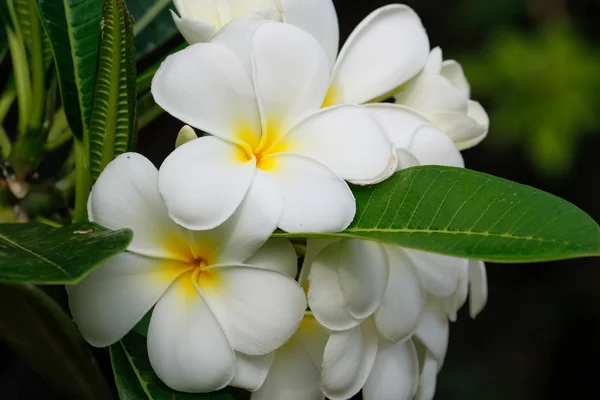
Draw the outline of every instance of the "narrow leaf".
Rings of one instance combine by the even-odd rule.
[[[98,177],[103,169],[114,157],[132,148],[134,133],[135,111],[136,104],[134,38],[132,30],[133,22],[122,0],[106,0],[103,11],[103,19],[99,58],[98,74],[89,131],[90,137],[90,170],[93,182]]]
[[[132,233],[129,229],[112,231],[93,223],[85,223],[75,224],[59,228],[54,228],[40,223],[29,223],[25,224],[0,224],[0,281],[18,283],[41,284],[72,284],[78,282],[97,265],[109,258],[125,250],[132,238]]]
[[[66,112],[68,122],[76,138],[82,140],[90,119],[98,56],[98,45],[100,37],[100,26],[103,0],[37,0],[41,19],[50,41],[58,75],[61,91],[62,102]]]
[[[233,396],[224,391],[205,394],[189,394],[174,391],[161,382],[152,369],[147,355],[146,338],[132,331],[124,339],[110,347],[110,351],[115,379],[121,400],[140,400],[144,399],[157,400],[234,400]]]
[[[30,285],[12,285],[0,284],[0,338],[22,359],[34,370],[54,386],[74,398],[96,400],[111,399],[110,390],[87,345],[68,315],[47,295],[42,290]]]
[[[177,29],[171,16],[170,9],[174,9],[173,4],[171,0],[128,0],[127,3],[129,9],[135,20],[136,50],[137,57],[141,58],[150,53],[178,33]]]
[[[467,258],[498,262],[533,262],[591,256],[600,256],[600,229],[595,221],[577,207],[562,199],[534,188],[482,173],[458,168],[434,166],[424,166],[403,170],[381,184],[369,187],[357,187],[353,189],[357,204],[357,213],[354,221],[345,232],[330,234],[296,234],[276,233],[277,237],[334,237],[373,240],[438,253]]]

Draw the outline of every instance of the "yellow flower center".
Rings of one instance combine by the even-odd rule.
[[[257,168],[267,171],[276,167],[276,160],[271,156],[277,153],[287,151],[288,147],[285,140],[282,138],[285,133],[280,124],[275,120],[269,119],[264,129],[262,130],[259,141],[256,140],[257,135],[253,132],[251,128],[245,126],[238,129],[238,138],[242,143],[237,152],[236,157],[239,161],[246,162],[255,157]]]

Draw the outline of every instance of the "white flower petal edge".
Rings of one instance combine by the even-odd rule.
[[[420,323],[416,331],[416,336],[437,361],[439,369],[442,365],[446,354],[449,337],[449,322],[447,316],[439,299],[429,297],[422,313]]]
[[[326,52],[330,68],[334,65],[335,60],[337,56],[339,43],[339,31],[337,15],[333,2],[330,0],[279,0],[284,22],[295,26],[311,34],[320,44]]]
[[[148,354],[153,370],[161,380],[173,389],[190,393],[215,391],[228,385],[234,376],[235,368],[235,356],[226,336],[209,307],[196,290],[189,275],[179,279],[156,304],[150,322],[148,333]]]
[[[191,230],[202,230],[215,228],[231,217],[244,198],[253,181],[256,171],[254,158],[248,161],[239,157],[238,153],[242,151],[240,147],[218,138],[208,136],[193,140],[179,147],[168,156],[161,166],[158,177],[158,188],[169,211],[170,217],[179,224]]]
[[[217,31],[216,27],[209,22],[201,20],[178,16],[175,12],[171,10],[171,14],[174,22],[177,28],[186,41],[191,44],[210,41],[210,39]]]
[[[339,400],[348,399],[357,394],[364,385],[368,378],[375,362],[378,348],[378,336],[372,319],[368,319],[358,326],[346,331],[332,333],[325,348],[322,366],[322,391],[330,400]]]
[[[265,269],[269,269],[283,273],[294,279],[298,272],[298,258],[294,247],[289,240],[281,238],[271,238],[252,256],[244,262],[247,264],[252,265]]]
[[[164,244],[175,238],[185,240],[185,233],[183,229],[172,221],[157,189],[158,171],[149,160],[137,153],[126,153],[119,156],[109,164],[93,186],[88,202],[88,213],[90,220],[112,229],[128,228],[133,230],[135,236],[127,249],[136,253],[152,257],[171,258],[177,258],[177,253]],[[152,214],[152,218],[147,217]]]
[[[247,265],[236,266],[212,266],[207,271],[216,275],[214,280],[200,281],[198,284],[200,291],[221,325],[235,350],[250,355],[263,355],[275,350],[288,340],[297,329],[303,317],[306,306],[306,297],[299,284],[282,273]]]
[[[429,51],[429,40],[418,16],[412,9],[403,5],[393,4],[377,9],[362,21],[352,33],[342,48],[333,70],[330,91],[326,104],[361,104],[388,93],[391,97],[392,91],[410,79],[422,69],[427,59]]]
[[[437,381],[438,367],[437,361],[433,358],[429,352],[425,352],[424,359],[422,362],[421,372],[415,400],[433,400],[435,394]]]
[[[470,261],[469,265],[470,309],[470,314],[471,318],[475,318],[483,309],[487,301],[488,293],[487,277],[485,264],[481,261]]]
[[[259,389],[263,384],[269,371],[273,359],[274,353],[270,353],[265,355],[255,356],[251,356],[237,352],[235,353],[236,363],[234,376],[229,385],[231,386],[241,388],[253,392]]]
[[[409,249],[404,249],[416,266],[418,274],[424,289],[429,293],[438,297],[446,297],[452,295],[457,289],[460,283],[461,278],[466,270],[468,264],[468,260],[427,252]]]
[[[413,344],[410,340],[396,344],[380,338],[375,361],[370,374],[363,388],[363,399],[368,400],[409,400],[413,398],[417,388],[419,373],[419,367],[417,353]]]

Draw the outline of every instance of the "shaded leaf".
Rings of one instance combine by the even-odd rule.
[[[136,84],[136,71],[134,50],[133,21],[122,0],[106,0],[103,11],[103,20],[100,44],[98,75],[89,130],[90,144],[90,170],[92,181],[95,181],[107,164],[120,154],[132,149],[135,136]]]
[[[162,45],[172,37],[179,33],[172,19],[170,9],[175,9],[171,0],[128,0],[127,5],[135,20],[136,50],[137,59],[143,57]]]
[[[52,299],[41,290],[32,285],[10,285],[0,284],[0,338],[22,359],[35,371],[60,390],[74,397],[93,400],[111,398],[110,390],[93,356],[72,321]]]
[[[161,400],[165,399],[172,400],[234,400],[233,396],[223,391],[205,394],[192,394],[177,392],[166,386],[153,372],[147,355],[146,338],[134,332],[132,332],[119,342],[110,347],[111,358],[117,387],[121,400],[138,400],[142,399]]]
[[[91,117],[91,111],[98,57],[98,45],[100,37],[100,28],[103,0],[61,0],[37,0],[40,16],[45,30],[49,37],[60,85],[62,102],[66,112],[67,119],[75,137],[81,140]]]
[[[0,281],[19,283],[40,284],[72,284],[78,282],[97,265],[109,258],[125,250],[132,238],[132,232],[128,229],[112,231],[94,223],[82,223],[56,228],[37,223],[25,224],[0,224]]]
[[[345,232],[330,234],[296,234],[276,233],[277,237],[336,237],[372,240],[428,251],[467,258],[498,262],[533,262],[591,256],[600,256],[600,229],[595,221],[579,208],[562,199],[534,188],[482,173],[459,168],[435,166],[421,166],[400,171],[383,183],[369,187],[357,187],[353,189],[357,204],[356,218]]]

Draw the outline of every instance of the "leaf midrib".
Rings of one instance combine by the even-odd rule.
[[[130,354],[122,342],[123,341],[119,341],[119,344],[123,350],[124,353],[127,358],[128,362],[141,385],[144,392],[147,395],[148,399],[153,400],[154,398],[149,391],[147,386],[148,384],[142,377],[139,372]]]

